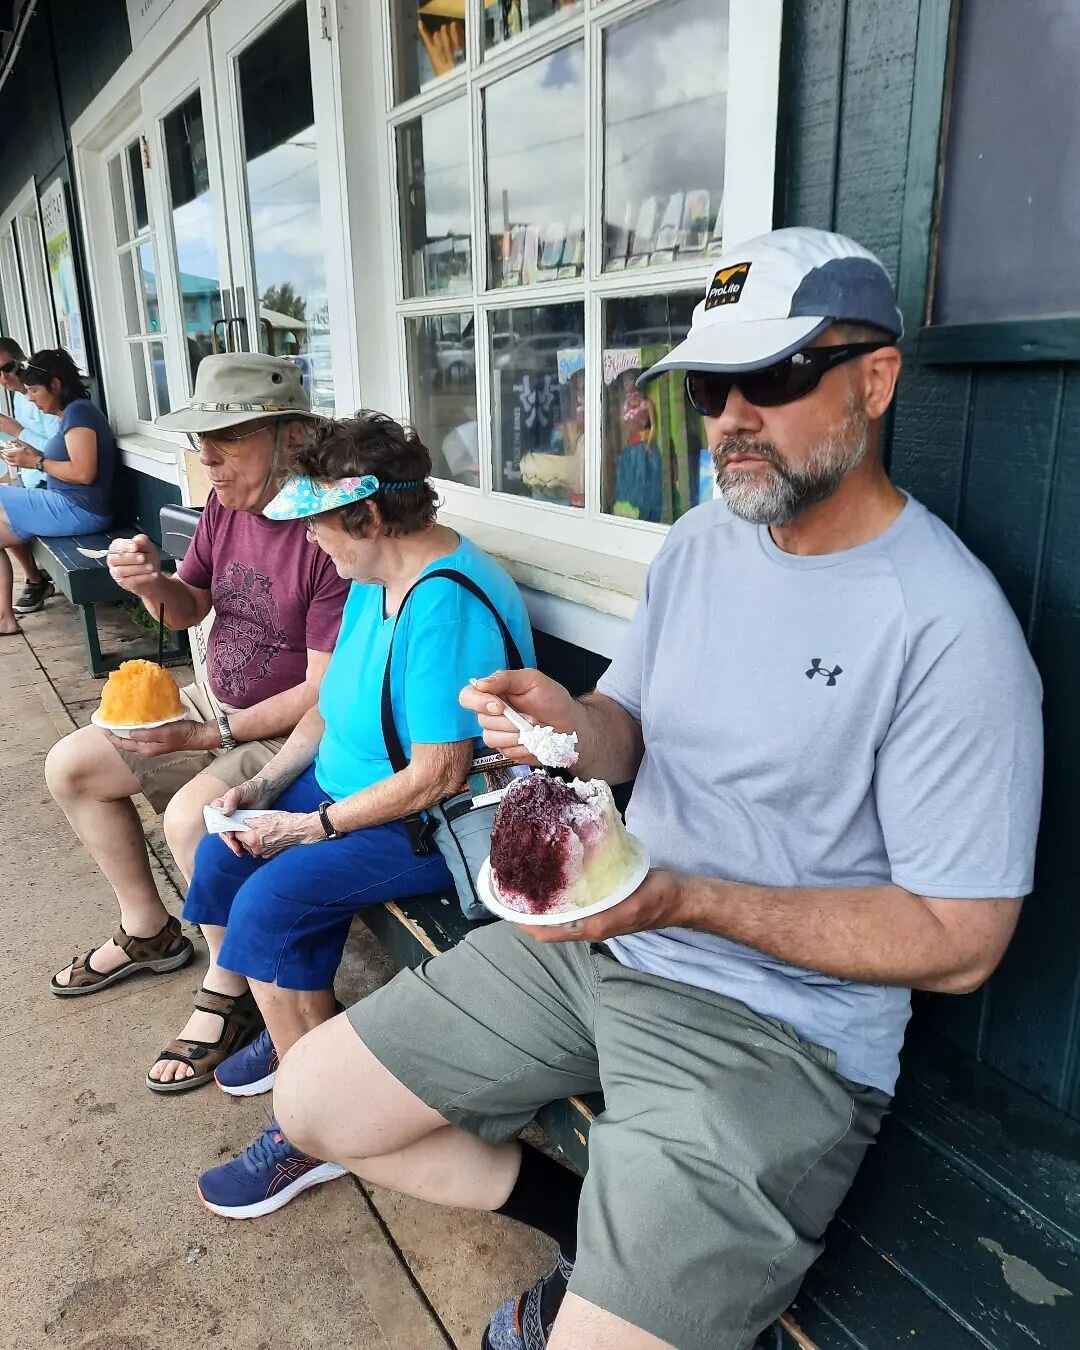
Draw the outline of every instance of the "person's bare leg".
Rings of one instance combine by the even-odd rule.
[[[206,833],[203,815],[203,807],[223,795],[230,785],[213,775],[212,766],[197,775],[177,791],[166,807],[162,821],[163,831],[173,857],[186,882],[190,883],[194,868],[195,851]]]
[[[32,555],[31,545],[24,543],[10,545],[9,550],[11,555],[18,563],[23,572],[26,584],[38,584],[43,579],[43,575]]]
[[[20,631],[13,608],[13,596],[14,576],[12,566],[7,551],[23,545],[23,541],[14,534],[4,510],[0,507],[0,635],[10,635]]]
[[[304,1034],[333,1018],[337,1009],[333,988],[315,991],[293,990],[250,979],[248,983],[262,1014],[271,1038],[280,1060]]]
[[[548,1350],[577,1350],[586,1345],[592,1350],[674,1350],[670,1344],[639,1328],[619,1317],[567,1291],[553,1327]]]
[[[231,997],[240,996],[248,986],[245,978],[218,966],[218,957],[226,929],[217,925],[201,924],[200,929],[207,946],[210,958],[208,968],[201,981],[203,988]],[[219,1014],[194,1010],[177,1038],[209,1042],[217,1041],[223,1029],[223,1019]],[[150,1067],[149,1076],[156,1081],[169,1082],[193,1076],[194,1071],[190,1066],[177,1060],[161,1060]]]
[[[50,792],[113,889],[120,907],[122,927],[129,935],[147,937],[158,933],[170,917],[154,884],[141,822],[132,798],[141,787],[119,754],[96,728],[84,727],[63,738],[50,751],[45,762],[45,776]],[[128,958],[110,939],[94,956],[93,968],[105,974],[127,962]],[[60,985],[68,982],[66,970],[56,976]]]
[[[493,1145],[454,1127],[395,1078],[365,1046],[342,1014],[314,1029],[293,1046],[279,1068],[274,1090],[274,1108],[281,1130],[292,1145],[315,1157],[336,1162],[369,1182],[436,1203],[482,1210],[495,1210],[506,1202],[518,1176],[521,1154],[518,1142]]]

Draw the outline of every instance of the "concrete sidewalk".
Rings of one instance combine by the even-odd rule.
[[[198,1205],[194,1184],[199,1171],[245,1147],[265,1123],[271,1099],[232,1100],[211,1086],[174,1097],[156,1097],[144,1087],[145,1069],[185,1021],[206,960],[199,938],[197,961],[171,976],[140,975],[98,995],[63,1002],[48,993],[49,976],[76,953],[107,938],[118,922],[114,896],[47,793],[41,767],[48,748],[96,707],[101,684],[87,674],[74,611],[59,597],[23,621],[24,636],[0,638],[0,755],[5,823],[0,848],[4,880],[0,911],[5,936],[2,991],[6,1085],[0,1110],[0,1142],[5,1190],[0,1228],[0,1347],[61,1347],[65,1350],[296,1350],[301,1347],[417,1350],[474,1349],[494,1305],[535,1278],[550,1260],[544,1241],[509,1221],[429,1206],[342,1180],[308,1192],[277,1214],[249,1223],[220,1220]],[[384,982],[393,969],[361,924],[356,924],[339,978],[338,994],[346,1003]],[[181,906],[180,890],[159,830],[144,812],[161,894],[173,913]],[[146,640],[120,611],[100,610],[104,649]]]

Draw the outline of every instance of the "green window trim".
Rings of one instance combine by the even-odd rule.
[[[935,365],[964,364],[1080,363],[1080,317],[1008,320],[980,323],[940,324],[923,327],[917,334],[913,346],[913,355],[922,362]]]

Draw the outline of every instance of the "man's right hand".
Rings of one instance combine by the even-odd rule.
[[[150,539],[143,533],[130,539],[114,539],[110,545],[106,559],[112,579],[124,590],[137,596],[153,598],[160,588],[163,576],[159,551]]]
[[[538,761],[518,742],[518,730],[502,715],[504,702],[535,723],[550,726],[561,732],[579,731],[580,708],[577,702],[563,686],[534,669],[499,671],[464,688],[459,695],[461,705],[477,714],[483,731],[485,744],[519,763],[536,765]]]

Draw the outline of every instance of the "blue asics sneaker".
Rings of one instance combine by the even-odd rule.
[[[236,1159],[204,1172],[197,1183],[198,1194],[206,1207],[214,1213],[227,1218],[253,1218],[274,1212],[284,1206],[303,1190],[344,1175],[345,1169],[339,1165],[314,1159],[292,1147],[281,1133],[275,1119],[270,1126]]]
[[[266,1028],[254,1040],[235,1052],[220,1064],[214,1074],[216,1083],[224,1092],[237,1097],[257,1095],[270,1091],[274,1084],[278,1065],[278,1055]]]

